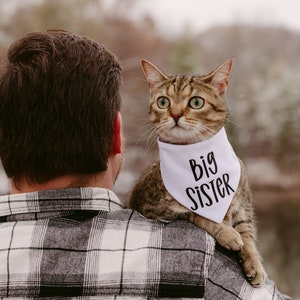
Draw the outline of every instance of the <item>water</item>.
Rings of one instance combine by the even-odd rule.
[[[254,200],[257,218],[258,238],[258,247],[264,259],[264,265],[268,273],[270,278],[276,282],[279,290],[287,294],[295,299],[300,299],[300,191],[274,190],[261,190],[259,191],[254,191]]]

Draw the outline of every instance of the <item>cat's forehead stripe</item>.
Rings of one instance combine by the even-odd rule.
[[[180,93],[181,95],[185,96],[189,96],[192,92],[193,88],[192,90],[191,82],[193,81],[192,77],[188,77],[181,75],[177,75],[170,83],[169,81],[169,86],[167,90],[168,97],[169,96],[173,96]],[[167,83],[166,86],[167,88]]]

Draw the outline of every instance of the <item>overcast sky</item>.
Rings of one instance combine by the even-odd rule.
[[[139,15],[140,17],[144,14],[147,13],[154,17],[158,28],[165,32],[175,33],[181,31],[185,24],[189,24],[194,31],[201,31],[206,29],[211,26],[223,24],[242,23],[240,22],[251,24],[280,26],[300,31],[300,0],[140,0],[136,2],[137,7],[133,15]]]

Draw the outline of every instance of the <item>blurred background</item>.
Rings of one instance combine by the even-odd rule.
[[[2,60],[10,43],[27,32],[61,28],[88,36],[102,43],[119,57],[123,68],[124,83],[122,88],[124,133],[126,137],[126,153],[124,165],[115,189],[124,201],[133,184],[143,170],[158,158],[155,140],[150,140],[147,132],[148,88],[139,64],[141,57],[151,61],[167,73],[207,73],[213,70],[228,58],[235,57],[235,64],[230,78],[227,100],[230,112],[227,129],[231,141],[237,153],[246,163],[251,184],[257,217],[258,235],[258,244],[270,277],[277,282],[278,288],[296,299],[300,299],[299,275],[300,271],[300,89],[300,2],[296,0],[254,0],[250,1],[230,0],[177,0],[9,0],[0,0],[0,54]],[[7,179],[0,167],[0,194],[8,193]]]

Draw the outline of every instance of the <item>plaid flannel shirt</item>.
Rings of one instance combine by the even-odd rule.
[[[62,298],[67,299],[149,299],[162,298],[231,299],[287,299],[275,289],[274,284],[270,281],[262,288],[253,288],[245,279],[238,263],[216,249],[214,239],[204,231],[185,221],[166,223],[146,219],[136,212],[123,208],[121,203],[112,191],[98,188],[79,188],[44,191],[22,194],[7,195],[0,197],[0,299]]]

